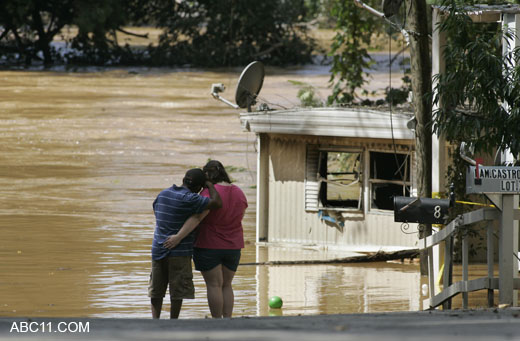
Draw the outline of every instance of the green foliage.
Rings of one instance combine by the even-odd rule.
[[[319,28],[334,28],[336,24],[336,20],[331,14],[332,8],[338,0],[304,0],[304,5],[306,8],[306,13],[304,19],[306,21],[317,23]]]
[[[467,163],[461,158],[457,156],[460,155],[460,144],[450,150],[449,155],[452,162],[448,167],[446,175],[449,183],[454,185],[454,192],[457,201],[484,203],[484,198],[481,196],[466,194],[466,173]],[[464,235],[468,236],[470,241],[470,256],[474,256],[484,249],[485,244],[482,237],[485,232],[485,227],[488,222],[482,222],[464,226],[458,229],[454,243],[454,261],[461,261],[462,257],[462,239]],[[448,221],[451,221],[461,214],[474,210],[476,206],[457,203],[449,211],[449,217]]]
[[[66,25],[70,23],[74,15],[72,5],[74,1],[52,0],[45,1],[29,0],[4,0],[2,3],[2,9],[0,12],[0,26],[4,29],[0,35],[1,46],[0,51],[7,61],[29,64],[35,59],[41,60],[47,65],[51,63],[56,56],[56,52],[50,47],[50,43],[55,35]]]
[[[315,87],[307,83],[291,80],[288,81],[294,85],[299,87],[298,91],[297,96],[300,100],[301,106],[306,107],[320,107],[324,106],[323,100],[317,96]]]
[[[510,0],[457,0],[455,1],[450,1],[450,3],[454,3],[461,8],[464,6],[469,6],[477,4],[490,5],[501,5],[509,3],[519,3],[519,1],[517,0],[512,1]],[[428,5],[446,5],[448,2],[445,0],[427,0]]]
[[[341,172],[357,171],[359,166],[360,154],[358,153],[342,152],[340,153],[327,153],[328,161],[333,161],[331,162],[337,161],[338,165],[337,170]]]
[[[353,103],[356,98],[355,91],[366,83],[367,69],[374,63],[368,53],[367,46],[370,45],[373,34],[378,23],[373,15],[364,10],[357,7],[353,1],[341,1],[339,0],[334,3],[331,14],[337,18],[336,33],[331,48],[331,55],[333,58],[333,62],[331,70],[332,75],[329,81],[332,86],[332,93],[328,98],[328,104],[348,104]]]
[[[313,16],[312,11],[316,11],[318,0],[267,0],[258,2],[213,0],[185,1],[163,0],[5,0],[0,15],[0,26],[4,28],[0,33],[0,51],[3,57],[0,62],[6,64],[19,63],[27,65],[41,59],[47,66],[56,62],[96,64],[132,64],[218,66],[244,65],[254,60],[259,60],[271,65],[298,64],[310,62],[315,41],[307,37],[305,19]],[[116,31],[129,24],[156,26],[165,30],[157,46],[149,46],[147,50],[132,48],[117,41]],[[68,42],[74,50],[62,57],[51,44],[54,38],[67,25],[76,26],[79,33]]]
[[[445,51],[446,74],[434,76],[438,82],[434,99],[435,104],[443,103],[442,107],[434,112],[433,121],[434,132],[445,134],[447,140],[453,142],[464,141],[473,143],[476,152],[492,153],[497,147],[504,149],[509,148],[515,156],[520,152],[520,90],[520,54],[518,49],[502,57],[502,34],[512,40],[514,35],[509,31],[503,31],[496,25],[472,23],[469,17],[463,13],[454,1],[449,2],[451,10],[439,29],[447,33],[448,41]]]
[[[180,64],[214,66],[223,66],[244,65],[253,60],[259,60],[271,65],[298,64],[310,62],[314,42],[306,34],[306,26],[301,24],[308,8],[299,0],[291,0],[285,1],[271,0],[257,1],[199,0],[177,2],[168,10],[159,15],[157,24],[165,29],[165,34],[161,36],[159,48],[151,52],[154,60],[159,63],[165,61],[171,64]]]
[[[241,172],[246,172],[247,170],[248,169],[243,167],[237,166],[228,165],[224,167],[226,171],[226,172],[230,173]]]
[[[116,37],[116,31],[128,22],[129,14],[129,10],[128,3],[123,0],[80,0],[75,3],[76,16],[74,23],[78,28],[78,35],[71,40],[71,47],[81,52],[80,54],[72,53],[67,55],[68,61],[76,64],[81,63],[101,65],[112,63],[121,60],[122,56],[126,55],[131,56],[132,52],[127,48],[119,46]]]
[[[434,76],[438,83],[435,89],[434,103],[443,107],[433,113],[433,130],[438,134],[443,134],[452,145],[458,146],[463,141],[472,143],[477,153],[492,153],[498,148],[510,148],[515,156],[520,150],[519,110],[520,100],[520,74],[519,70],[520,54],[518,49],[504,56],[502,54],[502,35],[512,40],[513,33],[495,24],[473,23],[461,6],[468,6],[469,2],[444,1],[443,5],[451,9],[439,29],[447,34],[447,42],[444,53],[446,65],[446,74]],[[475,202],[484,201],[480,198],[465,195],[465,180],[467,164],[459,156],[459,146],[452,153],[452,162],[447,171],[448,182],[454,184],[457,200]],[[464,229],[459,233],[468,233],[474,242],[471,247],[472,251],[482,248],[481,225],[477,224]],[[449,211],[452,219],[457,215],[474,209],[474,206],[458,205]],[[456,244],[460,244],[460,234]]]
[[[409,95],[410,89],[409,87],[404,86],[400,88],[389,88],[387,87],[385,91],[386,95],[385,100],[393,105],[397,105],[399,104],[406,103]]]
[[[410,75],[411,72],[409,66],[409,58],[405,58],[402,62],[403,66],[406,65],[404,71],[404,76],[402,77],[403,85],[399,88],[393,88],[387,87],[385,90],[386,97],[385,98],[385,102],[395,105],[406,103],[408,100],[409,95],[412,90],[411,80]]]
[[[116,51],[125,49],[120,48],[115,40],[115,30],[128,21],[130,5],[135,2],[120,0],[52,0],[43,1],[35,0],[5,0],[3,9],[0,13],[0,26],[5,27],[0,37],[0,49],[3,53],[5,63],[22,63],[29,66],[35,61],[42,60],[45,65],[50,65],[61,60],[63,56],[51,44],[54,38],[66,25],[76,25],[79,30],[78,36],[73,39],[72,47],[84,52],[84,56],[94,55],[102,63],[112,59]],[[70,55],[65,57],[71,59]]]
[[[321,0],[303,0],[303,5],[305,6],[306,10],[306,14],[304,18],[305,21],[309,21],[318,18],[322,12],[323,5]]]

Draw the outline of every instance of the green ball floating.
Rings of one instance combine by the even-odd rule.
[[[278,296],[274,296],[270,298],[269,303],[269,307],[271,308],[278,309],[282,307],[283,303],[282,299]]]

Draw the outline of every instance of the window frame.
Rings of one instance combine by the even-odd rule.
[[[363,189],[364,186],[363,181],[363,171],[364,167],[363,162],[363,151],[343,150],[331,149],[333,150],[327,150],[319,149],[318,173],[321,173],[322,162],[325,158],[326,165],[325,174],[320,174],[321,179],[325,178],[325,181],[320,180],[319,201],[321,203],[321,207],[325,209],[336,208],[355,211],[362,211],[364,198]],[[328,155],[332,153],[355,154],[359,155],[358,166],[360,170],[358,174],[358,179],[357,183],[359,188],[359,194],[357,199],[335,200],[328,198],[329,194],[328,178],[329,174],[334,174],[330,172]],[[345,202],[349,200],[357,201],[357,206],[341,206],[341,201]],[[324,204],[322,196],[326,196],[326,200],[328,205]],[[322,158],[322,153],[326,153],[326,157]],[[321,192],[325,189],[324,193]]]
[[[409,152],[402,151],[392,151],[377,149],[368,149],[367,151],[365,168],[366,172],[366,186],[367,192],[366,205],[367,211],[374,213],[384,213],[393,214],[393,208],[385,209],[372,207],[374,194],[373,185],[376,184],[390,184],[404,186],[408,187],[408,196],[412,196],[413,190],[413,156],[410,150]],[[372,153],[376,153],[395,154],[404,155],[408,166],[408,171],[408,181],[398,180],[389,180],[373,178],[371,172]]]
[[[390,183],[403,185],[403,180],[391,180],[371,179],[370,173],[371,152],[392,154],[397,153],[407,157],[409,166],[409,180],[404,182],[408,189],[408,195],[413,196],[416,190],[414,187],[415,174],[413,149],[407,145],[398,145],[396,151],[380,148],[371,148],[368,146],[359,146],[306,144],[306,151],[304,193],[304,211],[309,212],[316,212],[323,210],[336,211],[346,213],[350,216],[360,218],[368,213],[375,214],[382,214],[386,215],[393,214],[393,209],[386,209],[372,208],[373,189],[373,184],[384,183]],[[361,198],[360,209],[349,207],[333,207],[323,206],[319,198],[319,181],[317,177],[318,171],[319,156],[322,151],[329,152],[349,152],[361,154],[361,168],[360,172]]]
[[[305,211],[317,211],[321,210],[336,211],[352,213],[364,213],[365,207],[365,176],[364,172],[365,166],[365,158],[366,150],[362,147],[336,146],[307,145],[306,173],[305,188],[305,192],[306,196],[305,201],[306,204]],[[360,157],[360,178],[359,182],[360,186],[360,193],[358,207],[350,207],[324,206],[320,199],[320,191],[321,181],[318,179],[320,156],[322,152],[353,153],[359,153]],[[315,205],[311,203],[308,196],[310,191],[314,195]],[[310,153],[312,156],[309,158]]]

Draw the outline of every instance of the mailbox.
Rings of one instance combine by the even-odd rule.
[[[394,199],[394,221],[397,222],[420,223],[425,224],[445,224],[448,217],[448,210],[450,206],[450,199],[442,199],[424,198],[410,197],[396,196]]]

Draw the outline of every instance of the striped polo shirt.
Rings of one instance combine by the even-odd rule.
[[[160,192],[153,204],[154,213],[156,220],[156,224],[152,248],[152,260],[158,260],[165,257],[180,256],[191,256],[193,252],[193,245],[195,238],[195,233],[193,232],[183,239],[181,243],[173,249],[169,250],[162,245],[169,236],[177,233],[189,217],[205,210],[209,202],[209,198],[201,196],[199,194],[191,192],[188,188],[174,185]]]

